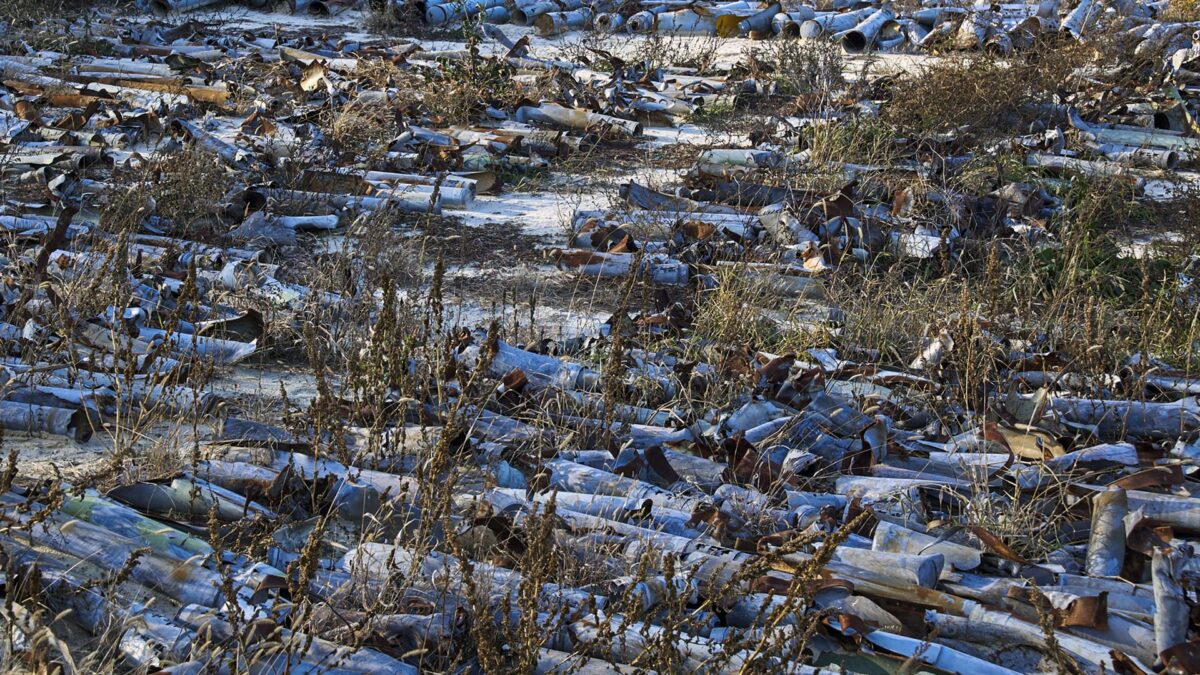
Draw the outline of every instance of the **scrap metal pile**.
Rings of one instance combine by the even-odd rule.
[[[952,3],[925,2],[905,9],[894,8],[890,2],[859,2],[852,0],[831,0],[813,3],[734,0],[730,2],[684,3],[650,0],[634,3],[599,0],[591,2],[580,0],[424,0],[410,3],[430,26],[468,19],[535,27],[544,37],[581,29],[636,34],[655,33],[729,37],[829,39],[840,43],[847,52],[943,49],[984,50],[1001,55],[1028,48],[1047,36],[1060,32],[1079,40],[1101,20],[1117,17],[1126,23],[1125,28],[1165,34],[1164,41],[1179,33],[1191,33],[1186,22],[1157,22],[1167,3],[1101,3],[1089,0],[1064,8],[1055,0],[1037,3],[977,4],[970,6]],[[410,4],[397,0],[387,5],[388,10],[402,15]]]
[[[673,190],[626,182],[613,209],[577,211],[568,241],[549,253],[562,272],[651,288],[655,308],[616,314],[601,333],[512,344],[495,329],[443,327],[432,290],[425,325],[398,338],[393,286],[369,286],[354,268],[329,289],[299,282],[297,262],[343,243],[373,217],[401,233],[491,198],[516,176],[546,170],[583,148],[631,148],[648,127],[678,124],[705,107],[751,105],[772,98],[770,87],[738,70],[719,77],[604,58],[605,67],[542,58],[493,30],[498,56],[385,42],[367,43],[104,21],[63,27],[104,50],[105,57],[34,51],[2,57],[4,162],[3,395],[0,424],[8,434],[107,435],[140,409],[192,416],[199,438],[185,467],[166,476],[85,486],[1,474],[7,649],[30,662],[73,671],[74,644],[43,629],[68,624],[104,643],[126,669],[176,673],[577,672],[1150,672],[1157,666],[1194,673],[1200,654],[1193,630],[1200,447],[1200,380],[1143,354],[1100,383],[1074,376],[1047,336],[1031,336],[984,317],[965,317],[1003,372],[983,410],[944,405],[946,392],[965,386],[948,362],[957,336],[947,328],[906,363],[852,344],[776,353],[696,336],[696,351],[681,348],[696,319],[686,291],[717,291],[729,268],[770,288],[779,332],[836,331],[844,316],[824,302],[830,273],[889,255],[924,260],[957,256],[964,242],[1003,235],[1037,244],[1054,240],[1046,221],[1063,203],[1054,190],[1063,172],[1123,177],[1140,190],[1194,155],[1186,58],[1175,57],[1174,97],[1158,92],[1137,110],[1046,100],[1039,129],[1006,143],[1039,177],[976,194],[912,182],[892,192],[881,176],[948,177],[983,150],[906,144],[892,165],[811,166],[813,130],[875,113],[887,101],[853,100],[815,117],[778,116],[770,142],[701,149]],[[260,422],[206,378],[277,348],[282,334],[309,339],[320,392],[308,410]],[[203,230],[172,220],[139,175],[166,155],[212,164],[229,183]],[[469,124],[450,124],[411,89],[467,70],[513,84],[515,95],[477,102]],[[368,340],[345,351],[379,369],[377,388],[323,369],[312,333],[349,330],[365,304]],[[382,118],[389,135],[361,146],[335,142],[324,115]],[[827,31],[849,30],[848,14],[891,26],[878,11],[806,16]],[[836,189],[796,188],[794,171],[834,173]],[[915,20],[886,29],[903,39],[930,32]],[[650,12],[657,26],[680,12]],[[1177,30],[1156,47],[1171,54]]]
[[[1002,56],[1029,49],[1058,33],[1078,41],[1100,31],[1098,25],[1113,26],[1133,39],[1147,41],[1146,55],[1168,46],[1166,57],[1190,49],[1195,25],[1166,15],[1169,2],[1124,1],[1105,3],[1094,0],[1063,4],[1057,0],[1041,0],[1036,3],[941,3],[926,1],[914,7],[894,8],[890,2],[864,2],[856,0],[823,0],[819,2],[773,2],[769,0],[736,0],[724,2],[679,2],[660,0],[621,3],[616,0],[357,0],[243,0],[242,5],[255,10],[334,16],[359,5],[397,18],[414,17],[433,27],[468,21],[534,27],[542,36],[558,36],[571,31],[592,30],[611,33],[693,35],[763,39],[773,37],[833,40],[851,54],[872,51],[985,51]],[[150,0],[143,5],[159,19],[200,9],[218,9],[229,0]]]

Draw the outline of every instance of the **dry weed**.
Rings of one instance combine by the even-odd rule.
[[[218,206],[232,184],[232,179],[217,157],[202,150],[192,148],[158,157],[126,187],[117,189],[108,196],[107,203],[101,216],[101,223],[110,232],[135,231],[144,219],[151,215],[157,215],[170,221],[171,231],[178,237],[211,243],[225,229],[213,218]]]
[[[382,159],[399,131],[393,111],[389,108],[373,104],[352,104],[343,106],[335,112],[327,112],[322,125],[337,151],[344,156],[355,157],[365,157],[368,161]]]

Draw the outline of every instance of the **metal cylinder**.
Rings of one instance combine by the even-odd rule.
[[[801,7],[798,11],[784,12],[777,13],[772,19],[772,29],[775,34],[785,37],[798,37],[800,34],[800,24],[813,18],[817,15],[810,7]]]
[[[895,20],[895,14],[888,7],[882,7],[841,35],[841,45],[846,52],[853,53],[861,53],[868,50],[875,42],[878,36],[883,32],[890,32],[889,38],[899,33],[899,25]]]
[[[634,33],[647,33],[654,29],[656,21],[656,17],[653,13],[646,11],[642,11],[634,14],[630,16],[627,22],[628,29]]]
[[[625,17],[619,13],[613,12],[607,12],[596,15],[592,27],[596,30],[606,32],[616,32],[625,27]]]
[[[0,401],[0,427],[9,430],[30,433],[48,433],[72,438],[78,442],[85,442],[90,438],[92,431],[86,420],[86,416],[81,409],[69,409],[6,401]]]
[[[1093,510],[1090,535],[1086,558],[1086,569],[1089,576],[1119,576],[1123,565],[1125,552],[1125,528],[1123,520],[1128,512],[1128,503],[1125,490],[1119,487],[1111,487],[1093,497]]]
[[[874,8],[866,8],[859,10],[837,14],[831,13],[816,16],[812,19],[802,22],[799,31],[800,37],[806,39],[816,39],[828,35],[836,34],[854,27],[860,22],[875,12]]]
[[[225,0],[151,0],[150,6],[150,10],[153,15],[158,18],[165,18],[174,13],[192,11],[199,8],[216,4]]]
[[[534,25],[542,36],[546,37],[559,35],[573,29],[581,29],[589,26],[593,17],[592,9],[587,8],[582,8],[565,12],[552,12],[540,15],[534,21]]]

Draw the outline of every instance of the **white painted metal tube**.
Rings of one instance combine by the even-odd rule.
[[[777,13],[772,20],[772,29],[775,34],[784,37],[798,37],[800,34],[800,26],[803,22],[814,18],[816,14],[812,8],[805,6],[794,11]]]
[[[800,37],[806,39],[816,39],[821,37],[838,33],[852,28],[875,12],[875,8],[865,8],[858,10],[837,14],[827,14],[815,16],[811,19],[801,23],[799,31]]]
[[[843,49],[849,53],[857,54],[869,50],[879,36],[892,37],[888,33],[897,34],[900,26],[895,20],[895,14],[889,7],[885,6],[877,10],[850,29],[840,34],[840,42]]]

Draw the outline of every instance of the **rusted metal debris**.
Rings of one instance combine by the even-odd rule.
[[[1110,31],[1113,17],[1118,18],[1117,29],[1146,53],[1167,48],[1166,61],[1195,59],[1187,50],[1193,27],[1186,22],[1163,17],[1167,4],[1127,1],[1105,4],[1090,0],[1068,5],[1052,0],[1033,3],[935,4],[900,10],[887,3],[857,3],[844,0],[826,0],[815,3],[781,3],[768,0],[690,3],[651,1],[624,3],[607,0],[387,0],[373,4],[372,8],[399,16],[413,15],[433,27],[467,20],[534,27],[544,36],[557,36],[569,31],[590,29],[613,33],[735,36],[822,39],[838,42],[849,54],[871,51],[918,51],[933,48],[984,51],[1005,57],[1060,34],[1080,41],[1102,21]],[[266,0],[245,0],[242,4],[254,9],[332,16],[363,3],[359,0],[292,0],[276,3]],[[230,0],[148,0],[147,9],[160,18],[222,4]]]
[[[513,44],[501,56],[423,50],[416,42],[349,50],[315,40],[141,28],[117,22],[95,35],[115,56],[72,58],[49,53],[4,56],[5,180],[38,197],[6,202],[0,224],[10,241],[5,282],[0,427],[85,440],[131,409],[160,408],[198,413],[212,424],[188,471],[105,490],[6,483],[0,543],[14,579],[37,579],[45,605],[96,634],[116,625],[124,666],[163,672],[415,672],[479,660],[462,653],[474,626],[535,625],[534,671],[633,672],[661,649],[681,671],[813,673],[919,669],[968,673],[1034,672],[1050,650],[1085,672],[1149,672],[1156,663],[1195,663],[1192,542],[1200,535],[1200,498],[1195,496],[1200,380],[1139,355],[1100,388],[1072,381],[1047,344],[1011,335],[982,318],[965,317],[1009,376],[1000,409],[937,420],[927,404],[948,386],[939,367],[956,346],[950,330],[938,332],[905,364],[874,353],[823,349],[781,355],[717,344],[700,363],[637,340],[685,329],[692,317],[670,288],[713,289],[730,264],[793,302],[820,300],[832,270],[887,254],[922,259],[955,255],[963,241],[1000,229],[1038,241],[1038,221],[1062,206],[1042,184],[1010,182],[981,195],[908,187],[888,195],[864,179],[889,171],[925,176],[951,171],[961,158],[912,150],[889,167],[842,164],[840,189],[803,190],[764,177],[807,162],[806,150],[771,146],[705,148],[672,192],[627,182],[614,209],[577,211],[568,240],[549,254],[564,274],[636,280],[664,290],[660,311],[615,321],[600,335],[518,346],[481,330],[445,334],[444,398],[385,397],[387,417],[374,430],[353,417],[323,428],[250,422],[221,393],[196,386],[199,370],[231,367],[262,353],[265,314],[344,306],[352,296],[293,283],[275,254],[378,213],[428,217],[467,208],[515,174],[544,170],[581,148],[627,142],[709,106],[772,95],[756,80],[577,64],[538,57]],[[1100,9],[1085,1],[1070,11],[1047,4],[984,10],[784,7],[759,2],[718,5],[425,4],[430,24],[481,14],[558,31],[602,23],[616,29],[827,36],[853,51],[921,46],[941,34],[962,48],[1009,52],[1035,32],[1085,36]],[[1153,110],[1115,114],[1047,101],[1050,131],[1012,140],[1033,168],[1145,180],[1194,157],[1196,138],[1157,129]],[[212,216],[223,229],[216,239],[196,240],[146,202],[119,233],[94,215],[100,196],[146,162],[155,143],[201,149],[237,180]],[[366,60],[387,61],[404,74],[435,77],[451,62],[481,59],[513,76],[553,77],[558,85],[541,99],[474,110],[472,125],[449,124],[394,106],[400,92],[362,76]],[[373,105],[397,117],[401,132],[369,148],[373,159],[330,155],[315,115]],[[975,499],[1000,509],[1035,506],[1058,513],[1055,547],[1033,558],[969,518]],[[518,563],[538,529],[567,556],[599,572],[588,584],[544,577],[530,595]],[[115,273],[130,292],[128,303],[56,322],[70,283]],[[449,470],[429,465],[433,446],[478,471],[479,485],[456,487],[451,507],[436,524],[424,521],[422,495]],[[249,111],[232,107],[244,68],[266,62],[281,69]],[[700,412],[674,406],[684,393],[741,381],[738,397]],[[225,535],[252,526],[269,533],[252,556],[213,548]],[[402,596],[387,614],[346,613],[350,598]],[[600,368],[587,354],[629,333],[618,367]],[[1189,84],[1189,56],[1163,47],[1180,87]],[[816,307],[803,321],[836,331],[838,310]],[[1168,46],[1182,28],[1129,28]],[[310,629],[311,607],[337,617],[328,631]],[[1152,17],[1153,5],[1104,8],[1135,19]],[[635,405],[612,397],[636,387],[655,395]],[[1065,483],[1059,504],[1038,501],[1048,486]],[[835,124],[841,111],[793,127]],[[1068,129],[1086,151],[1063,152]],[[675,606],[687,621],[660,623]],[[761,653],[765,642],[799,650]]]

